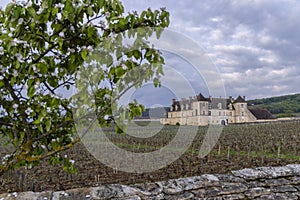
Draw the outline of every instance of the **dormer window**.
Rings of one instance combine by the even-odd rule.
[[[222,109],[222,103],[218,103],[218,109]]]

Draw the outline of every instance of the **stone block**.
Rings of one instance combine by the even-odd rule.
[[[267,176],[263,171],[256,169],[247,168],[245,169],[240,170],[232,171],[232,173],[234,176],[242,178],[246,180],[255,180],[259,179],[264,178]]]
[[[280,179],[268,179],[264,181],[264,185],[267,186],[272,187],[276,186],[287,185],[291,184],[291,181],[287,179],[283,178],[278,178]]]
[[[234,176],[226,174],[217,174],[219,175],[214,175],[220,180],[218,181],[225,183],[223,182],[238,183],[246,183],[246,181],[242,178],[241,178]]]
[[[271,190],[269,189],[264,188],[260,187],[256,187],[258,188],[252,188],[244,192],[246,193],[244,193],[247,197],[252,198],[259,197],[263,195],[267,195],[271,194]]]
[[[266,174],[266,178],[273,178],[284,177],[291,176],[295,173],[294,172],[290,167],[284,166],[282,167],[260,167],[256,168],[256,169],[261,171],[265,173],[263,174]]]
[[[165,194],[164,199],[169,200],[175,200],[173,199],[180,200],[189,200],[194,199],[194,194],[193,194],[189,192],[184,192],[183,194],[177,195],[173,196],[175,195],[166,195]]]
[[[291,169],[293,171],[293,175],[297,175],[300,176],[300,164],[290,164],[286,166]]]
[[[245,199],[245,195],[243,194],[232,194],[228,195],[224,195],[222,196],[223,200],[234,200]]]
[[[298,190],[294,187],[290,185],[281,185],[283,186],[279,186],[272,188],[271,188],[274,193],[280,193],[293,192],[297,192]]]
[[[267,195],[263,195],[258,198],[255,199],[259,200],[296,200],[299,198],[296,195],[287,193],[282,193],[280,194],[275,194]]]
[[[234,194],[241,193],[245,192],[248,188],[243,184],[239,183],[223,183],[221,186],[221,194],[223,195]]]

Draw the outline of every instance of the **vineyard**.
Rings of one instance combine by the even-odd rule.
[[[151,152],[160,149],[171,142],[175,137],[179,129],[187,137],[196,130],[196,135],[188,149],[181,157],[174,162],[163,168],[152,172],[137,174],[139,173],[128,173],[115,169],[106,166],[94,158],[85,148],[81,143],[76,145],[73,149],[64,152],[69,157],[75,160],[75,165],[77,169],[77,174],[69,174],[65,172],[58,166],[50,166],[45,162],[31,169],[20,169],[13,171],[9,171],[0,178],[0,192],[21,191],[63,190],[72,188],[94,186],[111,183],[131,184],[133,183],[150,182],[175,178],[182,177],[194,176],[207,173],[228,173],[232,170],[240,169],[250,167],[283,165],[291,163],[299,163],[300,159],[300,121],[296,122],[291,122],[267,124],[246,125],[232,125],[224,127],[221,136],[211,152],[202,159],[198,156],[203,140],[208,128],[207,127],[167,126],[162,127],[159,133],[151,137],[145,139],[137,136],[142,135],[155,129],[155,125],[149,125],[145,123],[136,124],[134,128],[136,137],[125,134],[116,134],[110,129],[104,130],[105,134],[115,145],[132,152],[140,153]],[[174,145],[177,147],[173,150],[179,149],[187,141],[182,140]],[[97,148],[103,148],[103,143],[97,143]],[[128,164],[132,161],[128,160],[124,165]],[[95,141],[92,137],[90,142]]]

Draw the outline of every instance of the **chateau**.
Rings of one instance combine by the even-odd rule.
[[[170,107],[170,110],[165,118],[161,118],[161,124],[178,125],[186,125],[205,126],[210,124],[214,124],[227,125],[233,123],[241,123],[256,122],[257,120],[268,119],[272,119],[273,117],[269,111],[265,110],[249,110],[245,98],[240,96],[235,99],[230,96],[228,99],[220,97],[221,98],[214,98],[210,97],[206,98],[200,93],[200,94],[194,97],[189,97],[189,99],[182,98],[180,102],[173,99],[172,104]]]

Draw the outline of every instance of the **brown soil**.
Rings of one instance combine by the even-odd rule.
[[[51,166],[45,160],[39,165],[29,170],[24,169],[24,168],[8,172],[0,177],[0,193],[16,191],[27,191],[64,190],[73,188],[99,186],[98,185],[115,183],[124,184],[131,184],[143,182],[151,182],[170,179],[216,173],[220,174],[229,173],[233,170],[263,166],[274,166],[290,164],[299,162],[300,154],[300,122],[291,123],[262,125],[236,126],[225,127],[221,136],[213,151],[204,159],[199,158],[196,150],[201,146],[206,128],[199,128],[199,132],[189,150],[176,161],[165,168],[149,173],[139,174],[127,173],[119,171],[115,171],[96,160],[85,148],[82,144],[78,144],[72,149],[65,152],[70,158],[75,160],[75,165],[77,169],[77,174],[70,174],[62,170],[60,166]],[[165,145],[173,138],[176,133],[177,127],[169,126],[164,129],[160,135],[153,137],[145,142],[125,135],[111,134],[110,139],[124,148],[129,150],[138,146],[143,148],[138,149],[137,152],[148,152],[157,149]],[[190,127],[185,127],[188,133]],[[280,148],[280,158],[278,154]]]

